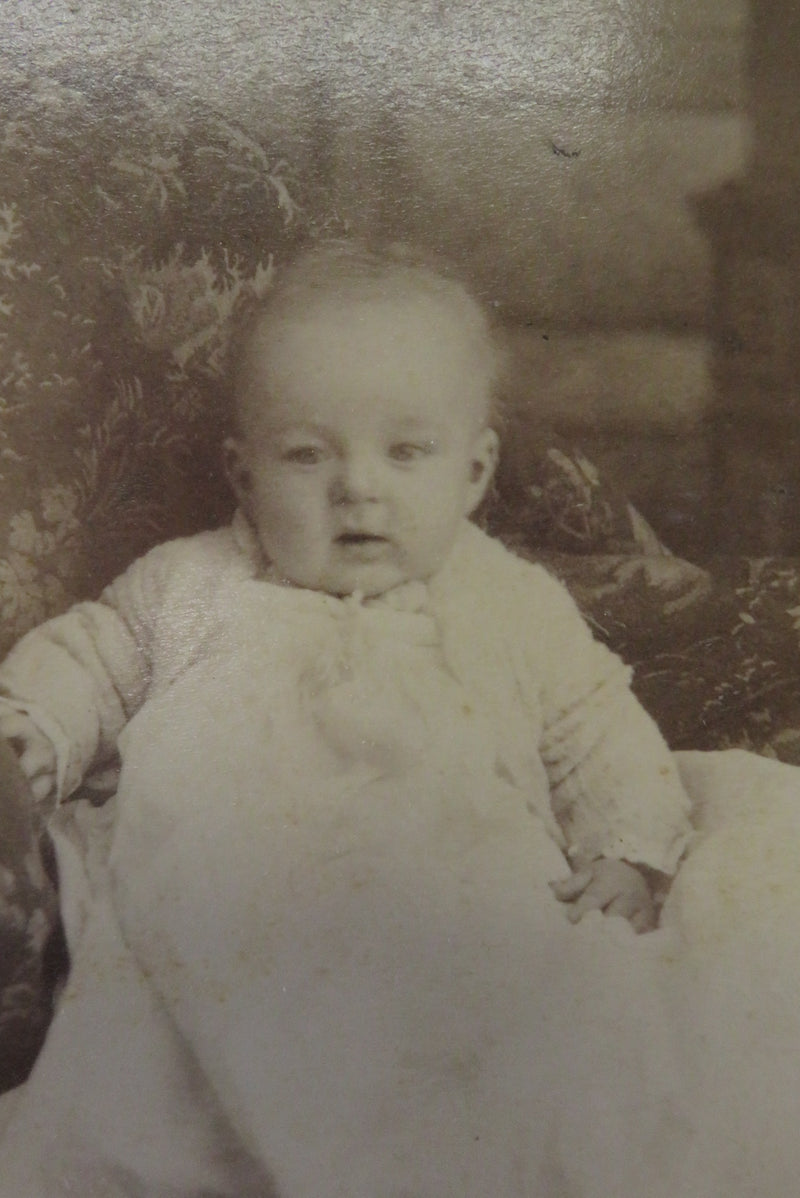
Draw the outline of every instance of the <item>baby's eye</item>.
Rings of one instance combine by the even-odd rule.
[[[389,455],[393,461],[402,462],[412,462],[432,454],[435,449],[434,443],[427,441],[418,441],[416,442],[398,442],[390,446]]]
[[[324,456],[324,451],[322,446],[310,445],[301,445],[291,446],[284,449],[281,454],[282,460],[292,464],[313,466],[321,462]]]

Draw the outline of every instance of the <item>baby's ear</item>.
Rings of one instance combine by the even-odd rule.
[[[223,444],[223,463],[227,479],[240,505],[245,506],[252,487],[252,476],[245,462],[240,442],[235,437],[227,437]]]
[[[496,469],[499,453],[499,439],[495,430],[487,427],[480,432],[474,444],[471,463],[467,502],[465,514],[470,515],[480,504],[488,488]]]

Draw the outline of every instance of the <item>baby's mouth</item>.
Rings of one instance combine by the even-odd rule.
[[[379,534],[369,532],[349,530],[342,533],[335,538],[335,542],[344,549],[363,554],[375,554],[383,551],[389,543],[388,538]]]
[[[341,544],[350,545],[361,545],[375,543],[385,543],[388,539],[383,535],[366,531],[348,530],[343,532],[336,537],[336,541]]]

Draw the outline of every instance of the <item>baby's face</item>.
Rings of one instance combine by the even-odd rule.
[[[229,476],[268,559],[282,578],[296,585],[339,595],[359,592],[372,597],[405,581],[432,577],[447,557],[462,518],[477,507],[491,478],[498,444],[495,432],[486,427],[489,373],[457,315],[445,304],[428,298],[402,296],[368,301],[350,299],[337,306],[323,302],[304,315],[261,327],[252,338],[240,387],[240,436],[226,442]]]

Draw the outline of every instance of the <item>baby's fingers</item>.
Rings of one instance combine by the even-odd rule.
[[[53,772],[55,767],[55,755],[49,743],[40,739],[29,743],[25,746],[19,758],[20,764],[28,777],[32,778],[43,772]]]
[[[588,886],[572,905],[567,913],[568,918],[571,923],[577,923],[590,912],[596,910],[605,911],[608,906],[608,896],[596,886]]]
[[[54,789],[56,772],[56,756],[52,744],[36,730],[32,734],[29,728],[8,739],[17,754],[20,767],[26,776],[37,799],[42,800],[48,797]]]
[[[31,790],[36,800],[41,802],[51,796],[55,786],[55,776],[50,772],[49,774],[42,774],[30,779]]]
[[[571,902],[579,898],[592,880],[593,875],[591,869],[585,869],[577,872],[565,878],[549,882],[555,898],[563,902]]]
[[[605,914],[620,916],[628,920],[637,933],[649,931],[655,927],[657,922],[655,904],[645,896],[622,893],[605,907]]]
[[[33,737],[40,735],[37,727],[26,714],[4,706],[0,711],[0,735],[11,743],[15,750],[19,753],[27,742]]]
[[[589,911],[599,910],[609,914],[614,904],[624,905],[630,897],[627,892],[620,887],[619,880],[614,870],[594,868],[590,880],[567,914],[570,921],[577,924]]]

